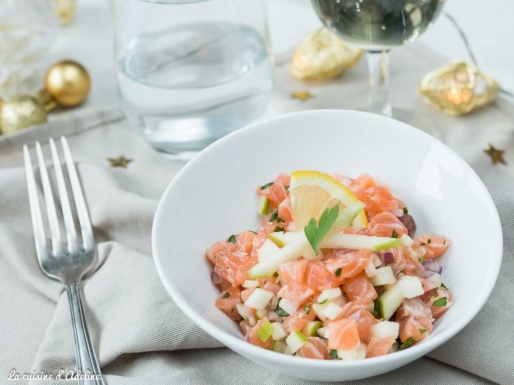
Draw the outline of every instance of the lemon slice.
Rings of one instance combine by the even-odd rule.
[[[292,211],[295,222],[298,228],[302,228],[308,223],[311,218],[318,220],[325,209],[339,202],[341,205],[346,206],[358,200],[354,193],[347,187],[343,184],[329,175],[316,171],[307,170],[305,171],[296,171],[291,174],[291,180],[289,190],[290,194]],[[365,211],[363,209],[357,216],[353,223],[353,227],[364,228],[368,227],[368,223]]]

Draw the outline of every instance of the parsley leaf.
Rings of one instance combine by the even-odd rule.
[[[335,276],[340,277],[340,276],[342,272],[342,268],[338,268],[335,272]]]
[[[419,244],[421,245],[419,246],[424,246],[427,244],[423,242]]]
[[[392,234],[392,238],[398,238],[398,234],[393,228]]]
[[[254,234],[257,234],[257,232],[252,230],[248,230]]]
[[[450,290],[444,285],[445,284],[441,282],[441,287],[446,288],[444,289]]]
[[[291,186],[284,186],[284,189],[287,191],[289,191],[289,187]]]
[[[275,227],[274,232],[283,232],[286,230],[282,227],[277,227],[279,226]]]
[[[404,349],[409,347],[415,343],[415,342],[414,338],[410,337],[405,342],[400,345],[400,349]]]
[[[281,317],[287,317],[290,315],[285,311],[277,304],[276,308],[273,310]]]
[[[427,244],[430,244],[432,242],[430,238],[427,240]]]
[[[423,328],[420,328],[419,331],[422,335],[426,332],[427,332],[427,330]]]
[[[277,223],[285,222],[285,220],[280,217],[277,218]]]
[[[261,185],[261,190],[265,190],[266,189],[274,184],[274,182],[270,182],[266,184],[262,186]]]
[[[230,297],[230,293],[228,292],[224,294],[223,298],[227,298]]]
[[[419,257],[419,262],[422,264],[426,262],[426,259],[422,257],[420,259]]]
[[[443,307],[447,305],[447,298],[445,297],[443,297],[437,300],[432,303],[432,306],[439,307]]]
[[[408,208],[406,207],[403,208],[403,213],[406,214],[408,214]]]
[[[331,349],[329,354],[331,359],[335,359],[338,358],[338,354],[336,349]]]
[[[231,235],[228,239],[227,241],[234,244],[236,243],[236,239],[235,235]]]
[[[322,214],[318,224],[316,224],[316,220],[312,217],[304,229],[304,232],[308,240],[316,255],[319,253],[319,247],[323,238],[325,237],[332,226],[336,220],[339,214],[339,203],[334,206],[334,207],[326,209]]]
[[[311,305],[309,304],[310,305],[306,305],[304,308],[306,314],[308,315],[310,313]]]
[[[274,211],[269,218],[269,222],[275,222],[273,221],[277,220],[278,216],[278,211]]]

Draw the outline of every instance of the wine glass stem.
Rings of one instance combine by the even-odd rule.
[[[367,58],[369,70],[369,81],[370,89],[368,110],[373,113],[379,114],[390,117],[392,116],[392,109],[389,100],[388,90],[389,72],[388,66],[389,58],[389,52],[385,50],[381,51],[367,51]]]

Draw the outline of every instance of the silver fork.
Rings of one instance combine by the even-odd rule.
[[[88,385],[104,385],[99,365],[87,328],[81,296],[81,281],[84,275],[94,269],[97,260],[96,249],[90,218],[76,170],[67,141],[64,137],[60,137],[69,178],[69,182],[81,230],[82,242],[78,239],[63,172],[55,143],[51,138],[49,142],[51,151],[60,203],[66,236],[66,243],[62,239],[57,211],[45,162],[40,144],[36,142],[36,151],[47,214],[51,240],[51,246],[48,245],[42,213],[39,201],[32,163],[28,147],[23,147],[30,206],[37,257],[42,271],[49,277],[62,282],[67,293],[70,305],[71,319],[73,327],[78,374],[86,375],[84,379],[79,377],[79,384]]]

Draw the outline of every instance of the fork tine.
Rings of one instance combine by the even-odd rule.
[[[47,245],[42,215],[40,207],[39,200],[30,154],[26,145],[24,145],[23,150],[27,181],[30,207],[32,220],[36,251],[40,264],[44,260],[48,258]]]
[[[66,162],[71,185],[76,206],[79,220],[81,227],[83,241],[85,250],[90,250],[94,248],[94,242],[93,233],[88,211],[81,186],[73,159],[72,158],[68,143],[65,137],[61,137],[61,141]]]
[[[61,236],[58,221],[57,214],[52,191],[45,162],[41,147],[39,142],[36,142],[36,149],[40,172],[41,179],[47,210],[48,219],[51,235],[53,256],[59,256],[62,251]]]
[[[62,211],[65,224],[68,246],[68,250],[72,255],[78,251],[77,240],[77,235],[74,223],[67,191],[59,157],[55,143],[51,138],[49,142],[54,166],[55,175],[59,193]]]

